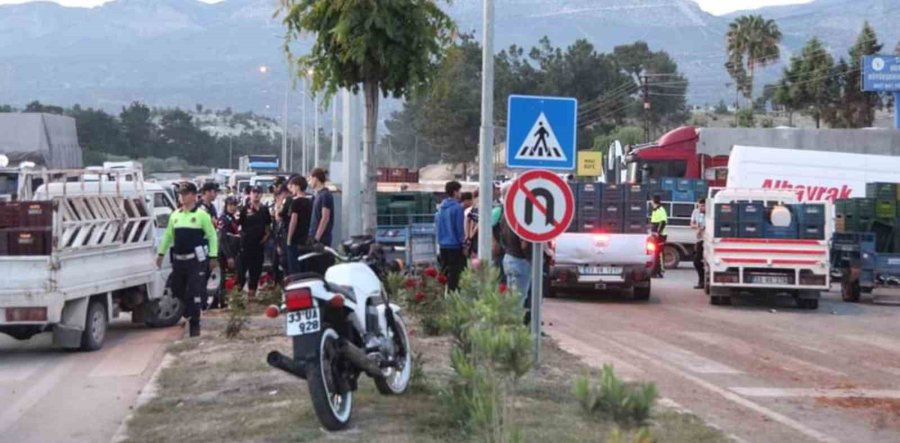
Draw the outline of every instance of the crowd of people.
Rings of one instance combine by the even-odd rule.
[[[248,299],[254,298],[263,278],[264,264],[269,261],[268,278],[278,284],[288,275],[306,272],[324,273],[331,263],[330,258],[321,255],[300,261],[300,257],[324,246],[332,246],[334,221],[334,199],[326,185],[327,171],[316,167],[306,177],[299,175],[277,177],[270,189],[249,186],[241,196],[222,191],[216,183],[208,182],[199,188],[192,182],[181,183],[178,188],[179,209],[171,216],[159,250],[159,263],[170,249],[173,268],[172,291],[185,304],[192,335],[199,334],[199,310],[227,308],[225,275],[232,272],[236,277],[236,287],[243,291],[246,286]],[[212,303],[207,303],[207,284],[215,268],[219,268],[218,292]],[[217,214],[216,204],[224,195],[223,213]],[[262,201],[265,193],[273,194],[273,201],[267,204]]]

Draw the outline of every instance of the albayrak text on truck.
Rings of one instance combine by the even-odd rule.
[[[839,187],[833,186],[803,185],[797,185],[791,184],[788,180],[776,179],[765,179],[761,187],[768,189],[792,190],[796,192],[799,201],[820,201],[827,200],[833,202],[840,199],[846,199],[850,198],[852,192],[852,188],[846,184]]]

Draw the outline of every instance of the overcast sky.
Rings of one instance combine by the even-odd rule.
[[[753,8],[758,8],[763,6],[805,3],[810,2],[814,0],[694,0],[699,4],[701,8],[715,15],[719,15],[739,10]],[[51,0],[64,5],[73,6],[87,7],[96,6],[104,3],[110,0]],[[39,0],[0,0],[0,4],[24,3]],[[215,3],[222,0],[199,0],[209,3]]]

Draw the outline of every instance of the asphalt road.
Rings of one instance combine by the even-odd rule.
[[[104,347],[100,351],[87,353],[60,350],[52,347],[50,334],[42,334],[22,343],[0,333],[0,441],[21,443],[68,442],[108,442],[114,436],[163,356],[167,344],[181,336],[183,329],[179,327],[152,330],[140,325],[132,325],[127,315],[111,324]]]
[[[650,302],[632,302],[622,295],[572,294],[544,301],[544,330],[559,341],[562,346],[595,366],[610,362],[627,379],[656,381],[662,395],[743,441],[778,442],[824,441],[833,442],[900,442],[900,306],[843,303],[838,292],[825,293],[816,312],[796,309],[791,298],[768,300],[743,299],[728,307],[711,306],[702,291],[691,289],[696,277],[692,270],[682,269],[668,272],[665,279],[654,281]]]

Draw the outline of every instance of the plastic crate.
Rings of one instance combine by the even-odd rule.
[[[762,203],[748,202],[748,203],[739,203],[739,213],[738,220],[741,224],[746,223],[751,223],[762,224],[765,220],[766,208]]]
[[[601,220],[606,221],[615,221],[620,222],[623,220],[625,211],[622,203],[614,202],[605,202],[601,208]]]
[[[880,199],[875,201],[875,207],[874,211],[875,218],[892,220],[896,218],[897,212],[897,200],[892,200]]]
[[[48,201],[27,201],[20,204],[19,227],[40,228],[48,228],[52,227],[52,202]]]
[[[696,193],[692,190],[672,190],[672,196],[671,201],[680,202],[696,202]]]
[[[626,220],[623,231],[627,233],[635,234],[646,233],[648,232],[648,224],[646,220]]]
[[[694,185],[695,179],[678,179],[676,184],[676,188],[673,190],[680,191],[689,191],[694,192]]]
[[[5,228],[14,228],[20,226],[20,215],[22,211],[21,208],[22,204],[19,202],[0,202],[0,229]]]
[[[866,198],[881,199],[897,201],[898,199],[898,183],[875,182],[866,184]]]
[[[738,221],[738,217],[739,205],[736,204],[726,203],[715,204],[715,219],[717,223],[720,222],[736,223]]]
[[[648,205],[646,201],[629,201],[624,205],[625,207],[624,215],[626,218],[633,219],[637,218],[640,219],[645,219],[649,216]]]
[[[763,223],[757,222],[739,222],[738,237],[743,238],[763,238]]]
[[[623,221],[603,220],[600,224],[600,228],[603,232],[612,233],[621,233],[623,230]]]
[[[668,216],[676,218],[690,218],[692,215],[696,207],[696,203],[679,202],[675,202],[677,203],[672,203],[671,207],[672,213]]]
[[[613,184],[607,184],[602,192],[602,198],[604,203],[611,202],[619,202],[624,201],[625,197],[625,186],[621,185]]]
[[[642,185],[632,185],[625,188],[625,199],[630,202],[646,202],[649,198],[649,193],[648,188]]]
[[[576,218],[581,222],[589,222],[598,223],[602,218],[600,210],[598,209],[579,208],[576,212]]]
[[[708,191],[709,187],[708,183],[704,180],[696,180],[694,184],[694,190],[698,198],[707,196]]]
[[[820,224],[805,224],[799,226],[799,239],[807,239],[824,240],[825,236],[825,229],[824,225]]]
[[[738,232],[737,227],[737,223],[729,222],[721,222],[717,221],[715,227],[714,232],[716,238],[720,238],[737,237]]]
[[[669,190],[660,190],[662,189],[650,192],[648,196],[648,201],[654,197],[659,196],[661,202],[672,202],[672,195],[673,191]]]
[[[792,205],[793,213],[800,224],[814,224],[816,223],[825,224],[825,205],[818,203],[808,203],[806,204],[800,204]]]
[[[848,232],[846,233],[835,233],[832,238],[832,249],[841,251],[864,252],[874,253],[876,250],[876,239],[873,233]]]
[[[677,189],[677,185],[678,179],[669,177],[660,179],[660,190],[673,191]]]
[[[603,189],[604,184],[590,183],[578,183],[573,185],[576,191],[576,206],[581,207],[590,207],[598,210],[602,201]]]
[[[572,233],[579,232],[579,228],[580,220],[577,214],[575,214],[571,222],[566,231],[567,232]]]
[[[12,256],[41,256],[50,254],[51,244],[51,231],[48,229],[38,229],[12,228],[7,230],[7,255]]]
[[[786,227],[775,226],[769,223],[764,223],[763,228],[763,237],[775,239],[798,239],[798,228],[796,222]]]

